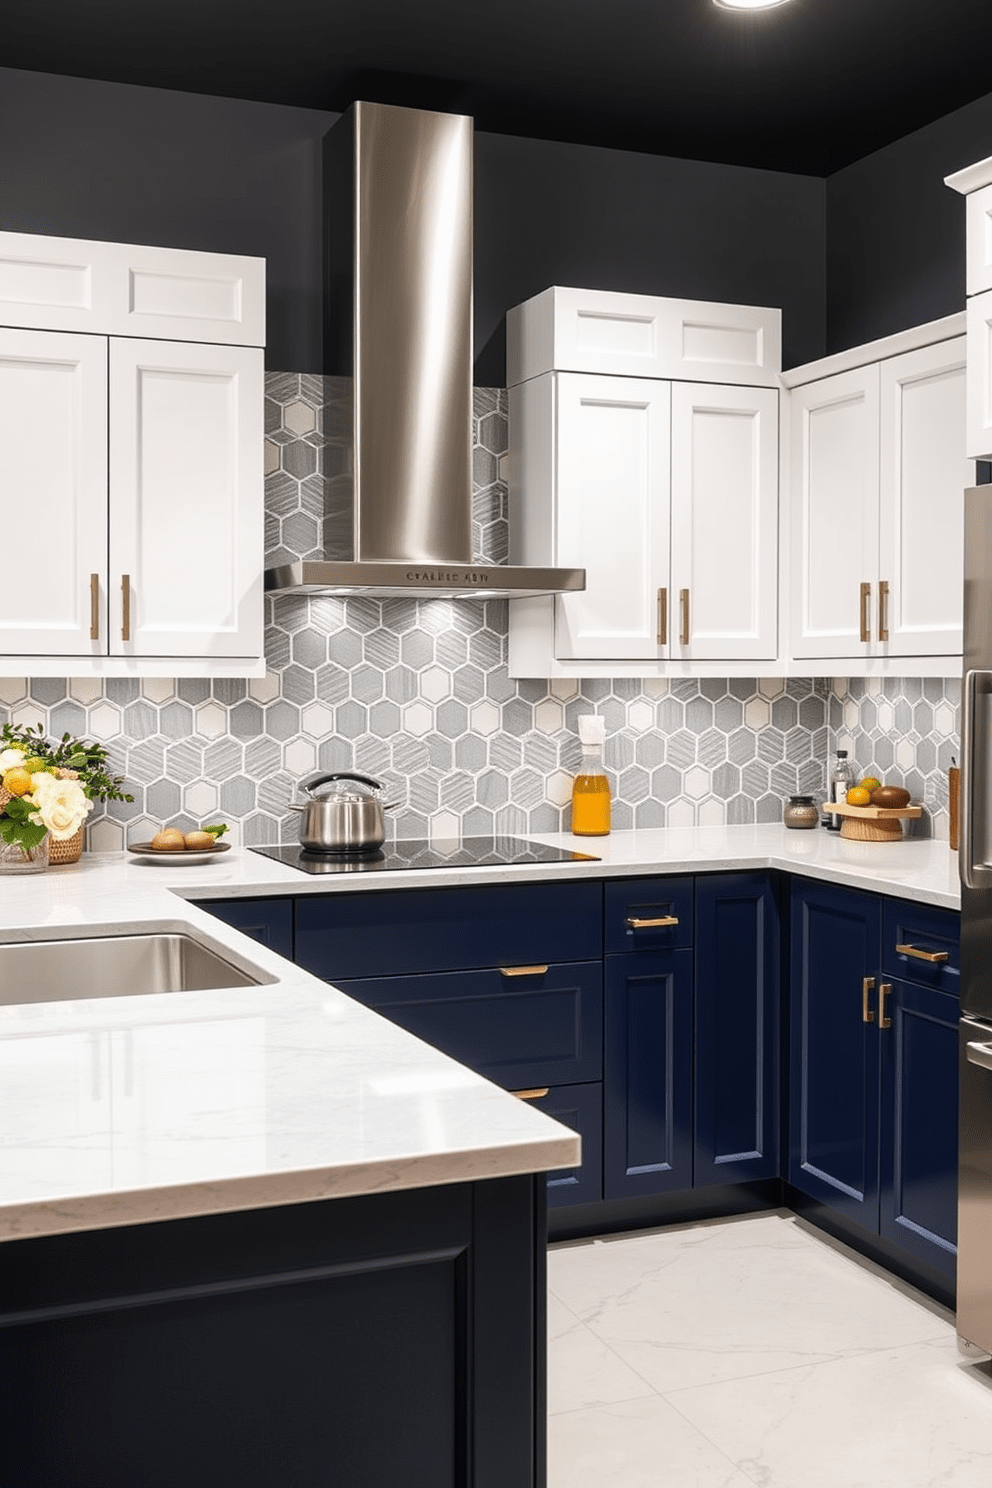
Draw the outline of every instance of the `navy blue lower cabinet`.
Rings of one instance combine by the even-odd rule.
[[[602,1163],[603,1085],[597,1082],[569,1086],[551,1087],[543,1094],[534,1096],[529,1103],[578,1133],[582,1141],[581,1167],[549,1171],[547,1175],[547,1200],[549,1209],[596,1202],[603,1198]]]
[[[768,874],[701,875],[696,881],[695,921],[696,933],[694,1140],[693,1183],[696,1188],[778,1177],[780,1156],[779,954],[780,932],[777,894]]]
[[[604,1198],[609,1200],[671,1192],[692,1187],[692,1052],[693,952],[689,949],[605,956],[604,1101]]]
[[[880,1226],[882,1236],[941,1274],[952,1289],[955,1281],[958,1120],[958,998],[901,980],[882,983],[886,988],[884,1016],[891,1026],[879,1028],[881,1055]]]
[[[881,901],[877,896],[830,885],[793,880],[791,914],[791,1063],[789,1183],[812,1198],[825,1202],[856,1224],[877,1232],[879,1073],[877,1013],[881,957]]]
[[[222,901],[195,901],[200,908],[218,918],[288,959],[293,959],[293,900],[289,898],[259,898]]]

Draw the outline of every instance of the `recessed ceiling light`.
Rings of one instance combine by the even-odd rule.
[[[738,10],[754,10],[770,8],[786,3],[788,0],[713,0],[719,8]]]

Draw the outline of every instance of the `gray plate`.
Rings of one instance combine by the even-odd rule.
[[[211,849],[174,851],[164,851],[152,848],[149,841],[127,845],[127,851],[150,861],[179,865],[204,862],[230,850],[231,844],[219,842]]]

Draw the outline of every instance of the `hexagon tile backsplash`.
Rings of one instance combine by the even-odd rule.
[[[833,748],[849,747],[859,768],[901,778],[929,809],[917,829],[947,836],[946,768],[957,749],[958,682],[935,680],[762,680],[518,682],[507,677],[507,601],[342,600],[285,596],[267,600],[266,677],[252,680],[0,680],[0,721],[39,722],[58,737],[64,730],[103,741],[136,800],[96,806],[87,831],[93,850],[115,849],[169,822],[185,827],[223,818],[241,843],[296,842],[298,816],[287,809],[297,781],[313,769],[358,770],[386,783],[389,831],[398,838],[566,830],[571,777],[578,764],[577,714],[594,710],[607,719],[606,761],[614,791],[614,828],[779,820],[785,796],[822,790]],[[316,375],[269,373],[266,379],[266,563],[319,555],[326,489],[347,476],[347,450],[340,426],[341,392]],[[499,467],[507,444],[505,392],[475,390],[473,533],[477,559],[498,562],[507,555],[506,492]]]

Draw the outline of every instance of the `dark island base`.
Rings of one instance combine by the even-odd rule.
[[[3,1381],[0,1481],[7,1488],[184,1488],[322,1488],[542,1488],[545,1481],[545,1204],[543,1175],[488,1181],[10,1242],[0,1246],[0,1377]]]

